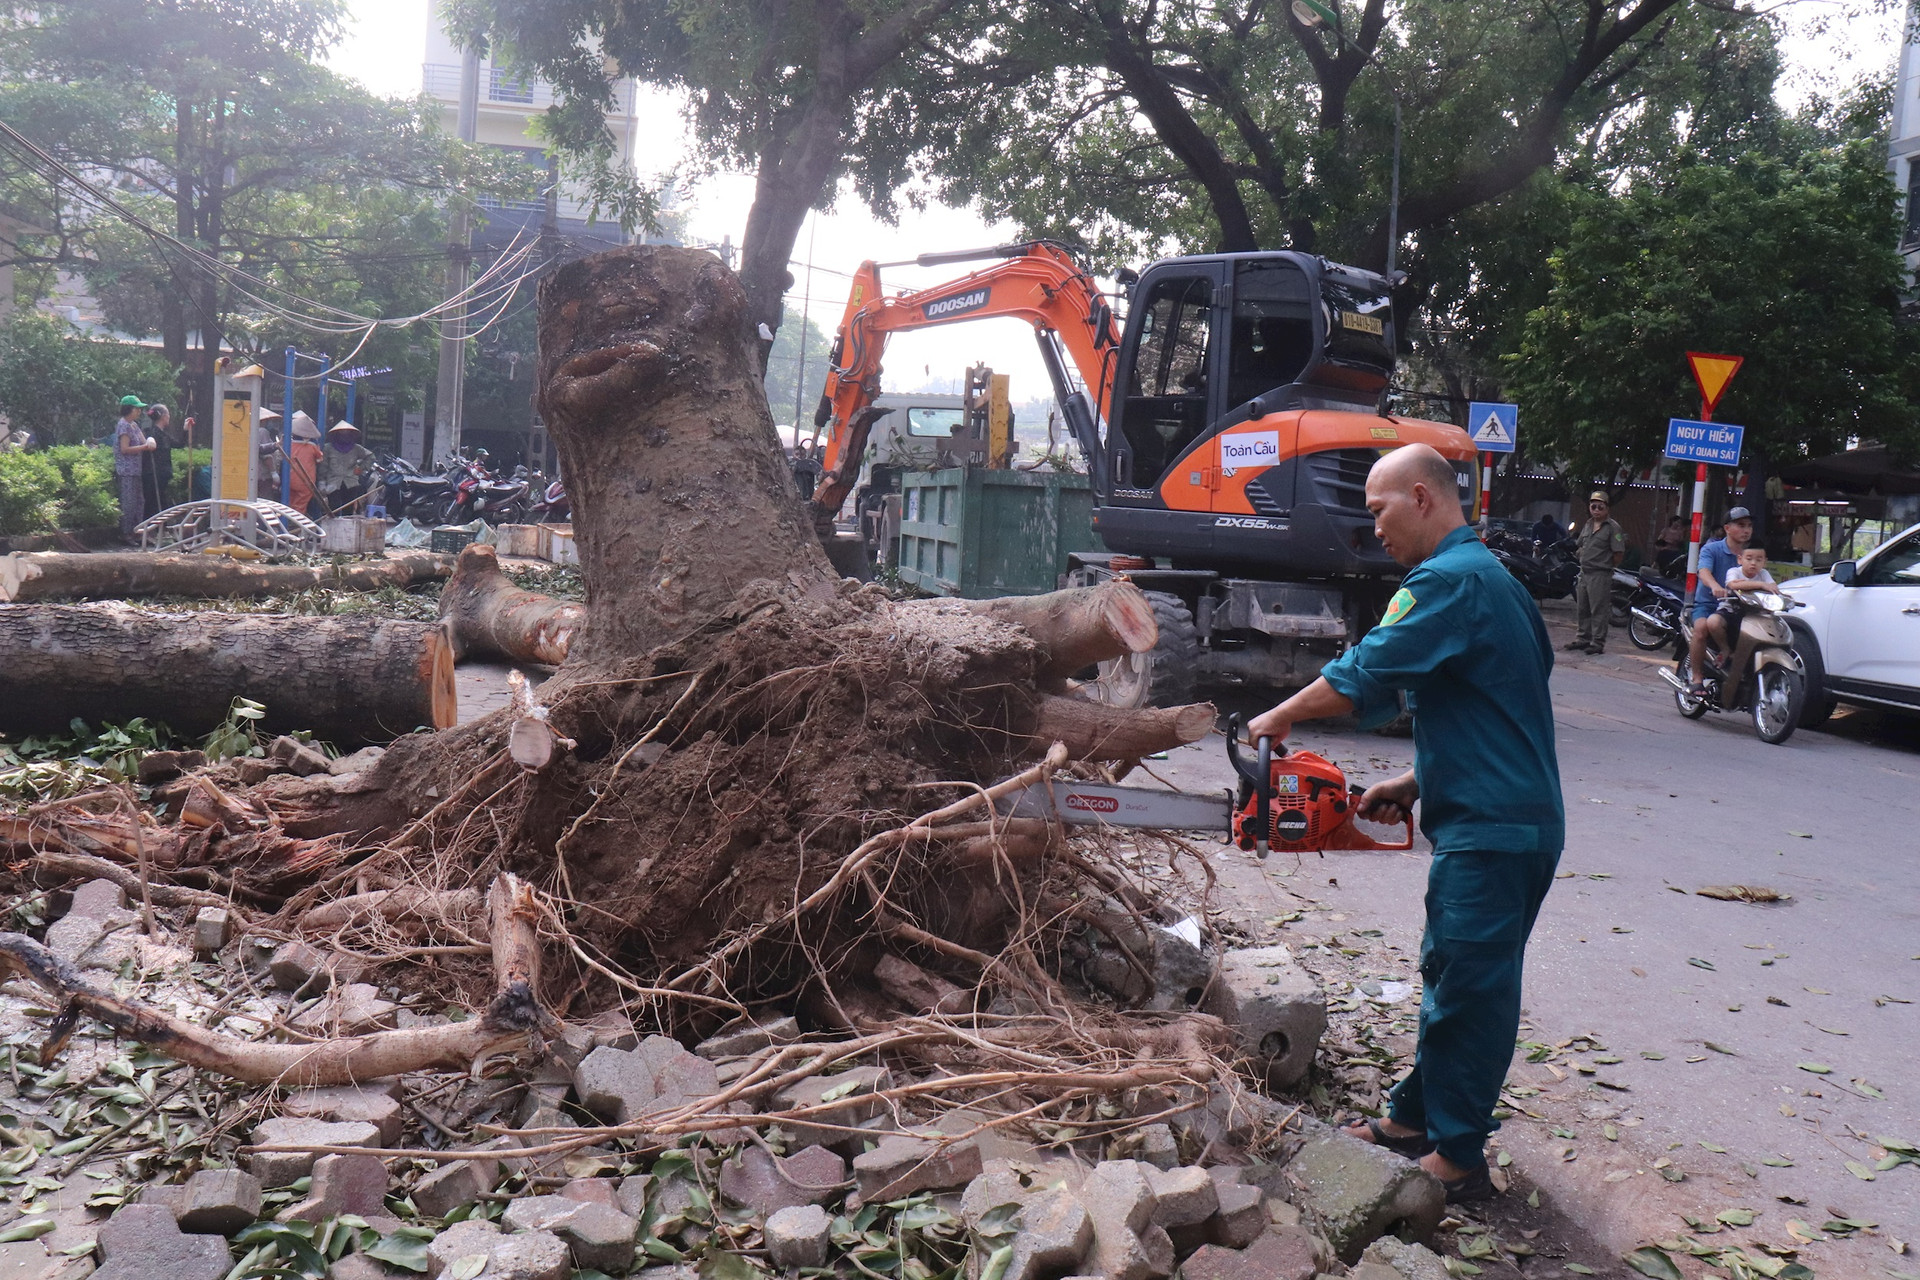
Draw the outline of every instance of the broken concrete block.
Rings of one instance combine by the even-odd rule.
[[[562,1197],[583,1202],[600,1203],[616,1209],[620,1208],[615,1180],[608,1178],[587,1177],[573,1179],[561,1187],[557,1194]]]
[[[301,941],[289,941],[274,950],[268,968],[275,985],[281,990],[295,991],[310,987],[314,991],[323,990],[336,983],[344,985],[357,981],[362,971],[359,964],[347,957],[320,949]]]
[[[70,964],[78,965],[82,957],[98,943],[107,932],[107,925],[101,920],[75,912],[68,914],[48,927],[45,937],[46,946],[55,955]]]
[[[1190,918],[1172,927],[1150,924],[1148,930],[1155,991],[1142,1002],[1142,1008],[1159,1011],[1183,1011],[1198,1007],[1214,979],[1216,959],[1203,949],[1198,924]]]
[[[776,1044],[785,1044],[799,1039],[801,1033],[796,1021],[791,1015],[762,1021],[740,1020],[728,1025],[695,1047],[694,1053],[711,1060],[745,1056]]]
[[[314,1163],[308,1198],[286,1209],[278,1215],[280,1221],[302,1221],[318,1223],[347,1213],[366,1218],[386,1216],[385,1199],[389,1178],[385,1163],[378,1156],[336,1153],[320,1156]]]
[[[856,1066],[837,1074],[808,1077],[776,1092],[768,1110],[789,1111],[824,1106],[818,1117],[837,1127],[827,1128],[801,1120],[782,1122],[780,1127],[790,1134],[794,1146],[818,1145],[834,1149],[848,1148],[842,1154],[858,1154],[858,1140],[843,1132],[842,1127],[855,1125],[887,1112],[886,1100],[873,1095],[891,1086],[891,1077],[886,1068],[877,1066]],[[834,1093],[832,1101],[822,1102],[825,1094]]]
[[[853,1162],[853,1171],[863,1202],[895,1200],[925,1190],[944,1190],[964,1186],[983,1171],[979,1148],[971,1139],[941,1143],[904,1135],[884,1137],[874,1149],[858,1155]]]
[[[723,1197],[766,1218],[783,1208],[814,1204],[824,1205],[840,1195],[847,1179],[847,1164],[839,1155],[820,1146],[807,1147],[785,1158],[775,1157],[759,1146],[745,1146],[721,1166],[720,1187]]]
[[[184,1185],[175,1212],[178,1224],[184,1232],[228,1236],[259,1219],[262,1205],[262,1184],[256,1177],[238,1169],[202,1169],[192,1175]]]
[[[233,1266],[225,1240],[215,1235],[182,1233],[171,1212],[160,1205],[124,1205],[99,1230],[96,1244],[103,1264],[94,1276],[112,1280],[221,1280]]]
[[[271,1118],[254,1129],[251,1140],[254,1145],[276,1146],[283,1145],[373,1147],[379,1146],[379,1130],[371,1124],[363,1122],[329,1122],[296,1118]],[[256,1152],[249,1157],[249,1169],[265,1188],[284,1187],[312,1171],[316,1157],[312,1151]]]
[[[630,1175],[618,1181],[616,1189],[616,1207],[638,1220],[644,1217],[649,1193],[653,1180],[650,1175]]]
[[[396,1096],[397,1080],[360,1085],[338,1086],[294,1090],[280,1106],[283,1116],[341,1122],[360,1121],[372,1124],[380,1131],[382,1145],[392,1146],[398,1142],[404,1129],[405,1109]]]
[[[172,751],[151,751],[142,756],[136,767],[139,780],[143,785],[169,779],[187,771],[203,767],[207,764],[207,755],[201,750]]]
[[[149,1205],[156,1205],[166,1208],[175,1215],[176,1220],[185,1207],[186,1188],[183,1184],[161,1185],[149,1184],[140,1189],[134,1203]]]
[[[129,907],[126,891],[115,881],[101,878],[89,881],[74,890],[68,915],[79,915],[110,922]]]
[[[295,1030],[312,1036],[359,1035],[370,1031],[393,1028],[398,1005],[380,997],[378,989],[370,984],[354,982],[333,990],[288,1023]]]
[[[1210,1244],[1202,1247],[1181,1264],[1182,1280],[1312,1280],[1320,1270],[1311,1239],[1302,1232],[1267,1232],[1243,1251]]]
[[[565,1280],[570,1267],[567,1245],[554,1234],[536,1231],[507,1235],[493,1222],[469,1219],[442,1231],[429,1245],[428,1277],[443,1277],[459,1263],[464,1276],[484,1276],[488,1280]],[[466,1260],[476,1257],[486,1260],[476,1269]]]
[[[1079,1265],[1094,1240],[1091,1217],[1073,1194],[1061,1188],[1029,1194],[1014,1222],[1017,1227],[1005,1280],[1039,1280]]]
[[[1418,1243],[1407,1243],[1393,1236],[1384,1236],[1368,1246],[1363,1256],[1362,1266],[1386,1266],[1398,1280],[1449,1280],[1450,1274],[1443,1259],[1433,1251]]]
[[[390,1280],[408,1274],[391,1268],[362,1254],[356,1253],[340,1258],[332,1263],[328,1271],[328,1280]]]
[[[1273,946],[1227,951],[1203,1006],[1203,1011],[1223,1019],[1233,1033],[1238,1048],[1256,1074],[1264,1077],[1270,1088],[1286,1088],[1302,1079],[1311,1065],[1326,1022],[1325,1000],[1317,982],[1295,962],[1287,946]]]
[[[1141,1163],[1155,1198],[1153,1220],[1166,1229],[1202,1223],[1216,1212],[1219,1202],[1214,1179],[1202,1168],[1184,1165],[1167,1171]]]
[[[1179,1164],[1178,1147],[1170,1126],[1164,1123],[1155,1123],[1144,1127],[1140,1132],[1140,1141],[1134,1153],[1135,1159],[1163,1170],[1170,1169]]]
[[[1269,1218],[1264,1195],[1259,1188],[1239,1183],[1216,1185],[1218,1205],[1216,1213],[1206,1224],[1209,1238],[1212,1243],[1231,1248],[1243,1248],[1251,1244],[1268,1226]]]
[[[372,767],[385,752],[385,747],[369,746],[330,761],[328,765],[328,773],[334,776],[345,776]]]
[[[202,955],[211,955],[223,949],[232,938],[233,924],[231,914],[227,909],[209,906],[200,908],[196,913],[194,923],[194,945],[196,952]]]
[[[1164,1230],[1151,1222],[1156,1201],[1146,1173],[1152,1166],[1130,1161],[1102,1161],[1087,1175],[1077,1194],[1093,1225],[1092,1269],[1109,1280],[1145,1280],[1170,1274],[1173,1261],[1173,1247]]]
[[[292,737],[284,735],[275,739],[269,748],[268,756],[283,763],[287,770],[298,776],[307,776],[330,773],[331,760],[324,753]]]
[[[764,1235],[770,1258],[776,1266],[788,1270],[826,1265],[832,1218],[818,1205],[784,1207],[767,1219]]]
[[[1375,1145],[1329,1131],[1307,1140],[1286,1170],[1300,1192],[1295,1201],[1318,1226],[1344,1261],[1353,1263],[1368,1244],[1383,1235],[1402,1232],[1425,1239],[1435,1230],[1444,1212],[1444,1190],[1437,1179],[1414,1163]]]
[[[471,1203],[491,1190],[499,1182],[499,1164],[490,1159],[448,1161],[419,1180],[412,1191],[411,1198],[417,1210],[427,1217],[443,1218],[457,1207]]]
[[[634,1260],[638,1224],[636,1219],[605,1203],[580,1200],[558,1195],[517,1197],[509,1206],[501,1221],[511,1231],[549,1232],[564,1241],[576,1267],[616,1274],[627,1272]]]

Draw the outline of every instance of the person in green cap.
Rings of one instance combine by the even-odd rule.
[[[135,530],[145,517],[145,501],[142,459],[156,447],[154,441],[146,435],[139,421],[139,413],[147,407],[136,395],[128,394],[120,400],[120,417],[114,432],[115,473],[118,482],[120,509],[120,530],[123,541],[131,545],[135,537]]]

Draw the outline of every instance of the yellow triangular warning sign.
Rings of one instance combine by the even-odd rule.
[[[1743,357],[1693,352],[1687,352],[1687,358],[1700,391],[1705,409],[1709,414],[1714,409],[1731,380],[1743,363]]]

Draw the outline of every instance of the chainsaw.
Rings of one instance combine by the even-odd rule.
[[[1271,849],[1299,853],[1333,850],[1410,850],[1413,843],[1412,816],[1405,817],[1403,840],[1383,843],[1355,826],[1363,787],[1349,784],[1339,766],[1308,750],[1273,756],[1271,737],[1260,737],[1252,764],[1241,755],[1239,716],[1230,719],[1226,743],[1229,760],[1239,780],[1232,797],[1074,781],[1041,781],[1002,798],[999,808],[1006,816],[1043,818],[1071,825],[1104,825],[1135,828],[1226,832],[1237,846],[1265,858]]]

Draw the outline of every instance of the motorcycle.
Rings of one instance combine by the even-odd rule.
[[[1486,546],[1535,599],[1565,599],[1573,594],[1579,575],[1579,568],[1570,538],[1549,544],[1537,542],[1499,530],[1488,534]]]
[[[436,520],[447,505],[453,488],[451,477],[421,471],[401,456],[380,459],[382,503],[390,519]]]
[[[527,513],[527,521],[534,524],[549,523],[564,523],[570,520],[571,508],[563,480],[556,479],[544,487],[539,499],[532,504]]]
[[[1661,670],[1660,677],[1673,687],[1677,710],[1687,719],[1698,719],[1708,711],[1749,712],[1756,735],[1764,742],[1778,744],[1788,740],[1797,725],[1806,694],[1805,667],[1793,646],[1793,633],[1781,615],[1797,605],[1794,600],[1772,591],[1755,590],[1730,593],[1729,653],[1717,658],[1709,648],[1699,680],[1704,692],[1696,694],[1688,649],[1694,624],[1685,620],[1675,637],[1675,668]]]
[[[1614,569],[1612,591],[1613,625],[1624,628],[1631,642],[1639,649],[1655,652],[1667,646],[1679,629],[1684,611],[1684,591],[1681,584],[1661,577],[1649,566],[1631,573],[1620,569]]]
[[[502,481],[484,466],[486,454],[483,449],[465,462],[464,473],[455,483],[451,499],[441,518],[441,524],[466,524],[477,518],[493,523],[516,523],[518,513],[524,513],[529,486],[527,470],[524,466],[517,467],[512,477]]]

